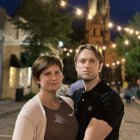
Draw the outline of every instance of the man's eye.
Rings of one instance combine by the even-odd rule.
[[[84,63],[86,61],[84,60],[80,60],[81,63]]]

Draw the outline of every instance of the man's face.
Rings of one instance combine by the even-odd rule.
[[[99,72],[101,72],[103,64],[99,64],[99,60],[96,57],[93,51],[86,49],[85,49],[78,55],[76,65],[76,70],[78,74],[78,76],[82,78],[85,81],[91,81],[96,78],[99,77]]]

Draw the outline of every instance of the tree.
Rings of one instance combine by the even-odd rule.
[[[140,58],[140,46],[138,47],[137,47],[133,49],[128,53],[130,54],[126,56],[126,60],[127,60],[126,66],[127,74],[131,76],[133,76],[137,78],[140,77],[140,62],[139,64]]]
[[[23,47],[25,51],[22,53],[22,57],[25,61],[25,66],[30,65],[32,65],[33,61],[42,53],[51,53],[52,51],[53,50],[49,48],[50,43],[53,48],[58,49],[58,42],[61,40],[65,43],[70,41],[70,35],[72,32],[71,26],[72,22],[72,18],[71,17],[66,10],[60,8],[59,3],[59,1],[52,0],[48,0],[45,2],[38,0],[25,0],[24,2],[17,12],[17,16],[15,16],[13,23],[16,27],[17,28],[22,30],[28,35],[24,41]]]
[[[116,51],[118,55],[124,58],[125,58],[126,62],[125,60],[126,73],[129,77],[129,79],[135,78],[133,79],[135,79],[139,77],[140,77],[140,66],[139,62],[140,58],[140,40],[138,38],[138,34],[137,36],[134,32],[134,34],[131,34],[127,32],[122,32],[121,35],[116,38],[115,41],[117,45]],[[134,29],[138,31],[140,30],[140,13],[137,13],[137,14],[133,16],[132,20],[129,21],[128,24],[129,22],[129,27],[130,29]],[[124,40],[128,40],[129,42],[129,44],[124,44]]]

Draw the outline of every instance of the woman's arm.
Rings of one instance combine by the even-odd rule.
[[[32,123],[33,124],[27,115],[20,113],[17,118],[14,131],[13,135],[12,140],[33,140],[34,138],[34,132],[33,127]]]

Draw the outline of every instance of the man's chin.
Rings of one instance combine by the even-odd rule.
[[[91,79],[87,77],[82,77],[82,80],[86,82],[92,81],[91,80]]]
[[[88,76],[80,76],[78,77],[82,79],[82,80],[86,82],[90,82],[95,79],[96,79],[97,76],[93,77],[88,77],[90,76],[86,77]]]

